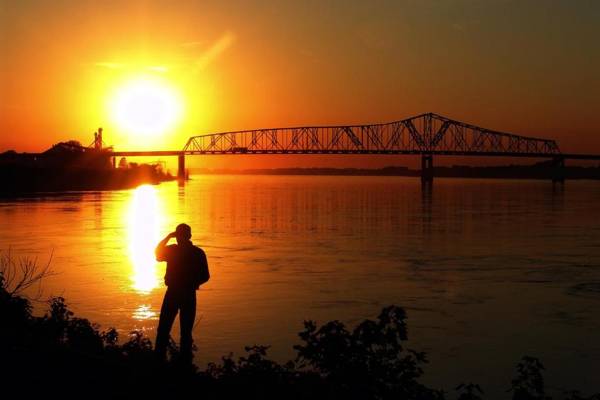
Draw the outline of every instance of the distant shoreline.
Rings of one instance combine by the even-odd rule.
[[[332,176],[392,176],[419,177],[422,171],[401,166],[391,166],[377,169],[355,168],[284,168],[242,169],[225,169],[193,168],[189,169],[190,174],[196,175],[200,174],[209,175],[290,175],[311,176],[315,175]],[[441,167],[434,167],[434,177],[509,179],[552,179],[553,170],[543,162],[529,166],[516,165],[479,167],[463,166]],[[564,173],[565,179],[587,179],[600,180],[600,167],[565,167]]]

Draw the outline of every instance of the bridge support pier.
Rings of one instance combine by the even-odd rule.
[[[421,179],[422,183],[432,183],[434,175],[433,170],[433,155],[429,154],[422,154],[421,165]]]
[[[565,159],[562,157],[557,157],[552,160],[552,182],[555,183],[564,183],[565,179]]]
[[[177,176],[180,181],[184,181],[185,179],[185,155],[182,153],[178,155],[178,171]]]

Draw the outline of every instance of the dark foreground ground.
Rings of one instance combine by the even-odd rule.
[[[299,344],[294,347],[297,358],[283,365],[268,359],[268,347],[256,346],[246,348],[247,355],[236,360],[229,356],[201,371],[193,365],[180,361],[176,344],[171,342],[169,362],[161,363],[154,358],[151,341],[141,332],[135,331],[121,341],[114,329],[102,330],[90,321],[73,315],[61,297],[50,300],[48,310],[42,317],[32,315],[31,302],[21,294],[45,275],[46,270],[38,271],[25,261],[17,265],[5,257],[0,264],[0,392],[3,398],[42,398],[46,399],[77,398],[109,399],[113,398],[142,399],[154,398],[251,399],[455,399],[463,400],[485,398],[485,390],[474,383],[457,383],[456,391],[446,392],[420,384],[427,354],[405,348],[407,337],[406,312],[396,305],[384,308],[375,320],[366,320],[350,330],[337,320],[319,326],[308,320],[299,335]],[[524,357],[518,363],[507,397],[518,400],[549,399],[544,388],[543,367],[540,361],[531,357]],[[566,399],[600,399],[600,394],[585,396],[574,390],[557,398]],[[21,278],[14,274],[20,270],[26,272]]]

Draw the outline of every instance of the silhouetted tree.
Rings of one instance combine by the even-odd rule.
[[[52,259],[52,253],[46,265],[38,265],[37,258],[23,257],[15,258],[10,249],[5,252],[0,252],[0,287],[10,296],[14,298],[18,297],[31,298],[38,300],[41,296],[41,283],[43,279],[54,274],[50,267]],[[28,289],[37,285],[37,290],[33,296],[25,294]]]
[[[401,307],[389,306],[382,310],[376,321],[366,320],[360,324],[351,332],[346,329],[343,323],[336,321],[329,322],[319,328],[313,321],[306,321],[304,329],[299,335],[304,344],[294,346],[298,354],[297,362],[300,368],[310,367],[331,385],[334,391],[348,398],[360,398],[364,399],[375,398],[433,399],[442,398],[441,392],[427,388],[416,380],[423,374],[422,366],[426,361],[425,353],[403,348],[403,342],[407,340],[406,313]]]

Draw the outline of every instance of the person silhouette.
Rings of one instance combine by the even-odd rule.
[[[200,285],[208,281],[210,277],[206,255],[202,249],[194,245],[191,241],[191,227],[186,224],[179,224],[174,232],[169,233],[164,239],[159,242],[155,250],[156,260],[160,262],[166,261],[167,265],[164,280],[167,287],[161,308],[156,338],[155,353],[161,362],[166,360],[166,353],[171,329],[178,311],[180,319],[180,350],[181,360],[185,362],[192,362],[192,329],[194,325],[196,310],[196,292]],[[172,237],[177,239],[177,245],[166,245]]]

